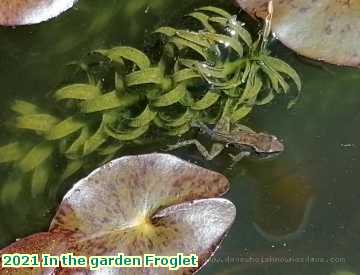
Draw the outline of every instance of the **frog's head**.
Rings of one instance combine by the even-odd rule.
[[[284,146],[283,144],[276,136],[264,133],[257,133],[254,145],[255,152],[264,155],[274,155],[283,151],[284,151]]]
[[[284,145],[276,136],[270,135],[270,140],[271,140],[269,144],[268,153],[279,153],[283,151],[284,151]]]

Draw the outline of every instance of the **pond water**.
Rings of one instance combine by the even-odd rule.
[[[304,87],[300,101],[290,110],[286,109],[286,98],[282,97],[265,107],[256,109],[243,123],[259,131],[269,132],[281,138],[286,146],[285,152],[273,160],[244,160],[232,170],[228,169],[229,159],[226,154],[207,163],[192,148],[175,151],[177,155],[205,167],[224,173],[232,183],[231,190],[227,196],[236,204],[238,211],[237,219],[221,248],[201,274],[304,274],[315,275],[330,274],[337,270],[346,270],[360,274],[359,252],[360,232],[360,187],[359,183],[360,173],[359,165],[360,149],[360,98],[359,94],[360,74],[357,70],[310,62],[298,56],[277,43],[272,43],[273,52],[293,65],[301,75]],[[1,87],[0,118],[4,128],[10,121],[9,104],[15,99],[24,99],[43,105],[49,92],[62,85],[67,73],[67,64],[81,57],[93,49],[110,47],[120,44],[134,46],[142,49],[152,30],[161,25],[174,24],[184,14],[201,5],[214,4],[235,12],[229,1],[200,1],[140,0],[133,1],[119,0],[81,0],[75,8],[56,19],[40,25],[11,29],[0,28],[0,79]],[[58,203],[46,197],[32,200],[25,186],[21,199],[13,207],[0,206],[0,248],[16,239],[46,229]],[[148,148],[133,148],[126,153],[142,153],[161,150],[158,144]],[[1,130],[0,135],[1,145],[8,140],[8,131]],[[9,168],[1,167],[2,180],[9,172]],[[70,187],[70,182],[63,185],[63,193]]]

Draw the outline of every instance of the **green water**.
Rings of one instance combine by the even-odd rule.
[[[175,153],[183,158],[223,173],[228,176],[232,184],[231,190],[227,196],[236,204],[238,211],[237,219],[223,245],[201,274],[329,274],[336,270],[347,270],[360,273],[359,253],[360,229],[360,211],[359,206],[360,192],[358,159],[360,155],[360,110],[360,98],[359,94],[360,74],[357,70],[310,64],[278,44],[273,44],[273,52],[289,61],[299,72],[304,82],[304,87],[301,99],[292,110],[286,110],[286,98],[278,99],[268,106],[256,109],[244,123],[258,130],[275,134],[283,140],[286,146],[285,152],[274,160],[268,161],[244,160],[233,170],[226,169],[230,159],[225,155],[207,163],[191,148],[178,151]],[[196,6],[215,3],[220,1],[178,1],[162,0],[152,1],[138,0],[134,1],[116,0],[82,0],[75,8],[59,18],[37,26],[12,29],[0,29],[0,63],[1,103],[0,120],[5,123],[9,121],[8,105],[15,99],[29,100],[41,105],[49,92],[62,85],[68,70],[66,64],[84,55],[92,49],[109,47],[121,44],[142,48],[147,43],[150,32],[161,25],[178,23],[178,18]],[[22,200],[10,208],[0,207],[0,246],[4,246],[21,237],[46,229],[58,202],[44,198],[32,200],[25,189]],[[318,262],[292,263],[253,263],[269,257],[279,260],[293,257],[305,261],[314,256]],[[278,237],[276,241],[260,233],[253,225],[260,222],[264,223],[267,232]],[[129,153],[142,153],[159,150],[158,145],[145,150],[141,148],[131,149]],[[6,132],[0,131],[1,144],[7,140]],[[302,229],[286,238],[286,234],[294,232],[302,222]],[[1,167],[1,174],[3,180],[9,171]],[[70,188],[68,183],[63,189]],[[304,210],[306,218],[302,219]]]

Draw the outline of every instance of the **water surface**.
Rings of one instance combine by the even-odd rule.
[[[274,160],[268,161],[245,160],[232,170],[227,169],[230,161],[226,154],[210,162],[205,162],[192,148],[176,151],[177,155],[206,167],[225,173],[233,184],[228,197],[236,204],[238,211],[237,220],[222,247],[202,274],[304,274],[315,275],[329,274],[336,270],[348,270],[360,273],[359,255],[360,225],[360,212],[359,205],[360,193],[358,161],[360,154],[360,98],[359,94],[360,74],[357,70],[309,63],[275,42],[272,47],[275,54],[287,60],[298,70],[303,80],[304,88],[299,103],[291,110],[286,109],[286,98],[279,98],[268,106],[256,109],[243,123],[259,131],[269,132],[281,138],[286,146],[286,151]],[[0,79],[1,87],[0,118],[3,123],[9,122],[10,114],[7,110],[10,103],[16,99],[30,100],[40,105],[45,104],[49,93],[66,82],[68,74],[68,63],[83,56],[92,49],[109,47],[117,45],[129,45],[148,50],[149,35],[158,25],[177,24],[182,15],[201,5],[219,3],[223,1],[169,1],[82,0],[75,8],[56,19],[46,23],[30,27],[0,29]],[[58,203],[47,198],[31,199],[25,187],[20,201],[11,208],[0,207],[0,246],[4,246],[18,238],[46,229]],[[159,150],[159,144],[146,149],[133,147],[128,153],[142,153]],[[260,221],[271,234],[265,235],[253,226]],[[8,137],[7,132],[3,130],[0,134],[0,142],[4,144]],[[259,261],[285,261],[291,259],[293,263],[259,263]],[[10,170],[3,166],[0,171],[3,180]],[[63,186],[63,192],[72,185],[68,183]],[[296,232],[296,224],[303,226]]]

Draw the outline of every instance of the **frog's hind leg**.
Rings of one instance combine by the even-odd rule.
[[[243,151],[235,155],[229,154],[229,155],[232,159],[232,164],[230,165],[230,169],[231,169],[240,161],[245,157],[251,156],[249,155],[252,154],[248,151]]]
[[[213,159],[223,151],[224,147],[222,144],[220,144],[216,143],[212,145],[210,152],[197,140],[193,139],[192,140],[188,140],[180,142],[176,143],[178,144],[171,145],[167,147],[167,151],[175,150],[176,149],[187,146],[191,145],[195,145],[202,156],[207,160],[211,160]]]

